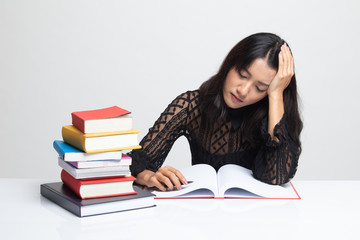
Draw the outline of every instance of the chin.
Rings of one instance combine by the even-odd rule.
[[[225,101],[226,106],[229,108],[234,109],[238,109],[243,107],[243,105],[233,104],[235,103],[231,102],[229,103]]]

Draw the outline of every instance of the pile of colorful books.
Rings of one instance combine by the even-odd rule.
[[[119,197],[126,197],[126,199],[137,199],[144,196],[154,196],[142,192],[140,188],[134,187],[133,184],[136,179],[131,175],[130,168],[132,160],[125,152],[134,149],[139,149],[138,136],[139,130],[133,128],[133,120],[130,112],[124,109],[114,106],[115,107],[86,111],[74,112],[71,114],[72,118],[72,125],[62,126],[62,133],[63,141],[59,140],[54,141],[53,146],[59,155],[58,160],[58,164],[62,168],[61,175],[61,179],[64,186],[59,185],[55,186],[42,186],[41,193],[46,197],[63,207],[59,202],[48,196],[51,191],[56,191],[63,195],[68,195],[74,193],[76,197],[83,201],[82,206],[88,198],[89,200],[98,199],[97,203],[111,202],[121,200]],[[102,211],[93,213],[99,215]],[[77,216],[84,216],[83,213]],[[137,196],[141,192],[141,196]]]

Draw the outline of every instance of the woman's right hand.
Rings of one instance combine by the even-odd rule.
[[[139,173],[136,178],[136,183],[147,186],[148,187],[155,187],[162,191],[166,191],[167,189],[174,190],[176,189],[179,190],[181,189],[181,185],[183,184],[187,185],[187,181],[180,171],[170,166],[164,166],[166,167],[162,167],[156,172],[154,172],[149,170],[145,170]]]

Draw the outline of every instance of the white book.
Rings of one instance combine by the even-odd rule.
[[[221,167],[217,173],[212,166],[205,164],[199,164],[180,170],[187,180],[193,182],[187,185],[183,185],[181,190],[169,191],[164,192],[158,191],[153,191],[157,198],[252,198],[290,199],[300,199],[300,198],[292,184],[290,182],[283,185],[273,185],[262,182],[254,178],[251,170],[245,168],[234,164],[228,164]]]
[[[94,178],[99,177],[121,176],[129,176],[131,175],[130,168],[127,164],[127,166],[104,167],[96,168],[92,168],[78,169],[66,162],[60,157],[58,157],[58,165],[75,178],[78,179]]]
[[[124,154],[121,160],[102,160],[82,161],[65,161],[74,167],[79,169],[88,168],[95,168],[106,167],[125,166],[130,166],[132,162],[132,158]]]

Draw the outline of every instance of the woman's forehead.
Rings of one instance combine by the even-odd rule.
[[[275,76],[277,71],[269,66],[265,58],[256,58],[249,66],[249,67],[243,69],[248,75],[257,81],[263,82],[264,83],[269,84]]]

